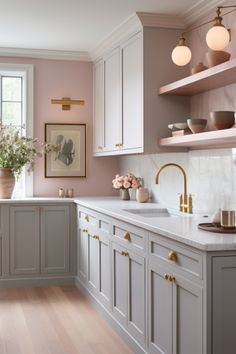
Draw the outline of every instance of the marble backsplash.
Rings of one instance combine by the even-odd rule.
[[[163,164],[171,162],[177,163],[185,169],[187,176],[188,188],[188,192],[193,194],[193,199],[194,213],[214,213],[219,207],[228,208],[236,208],[236,166],[234,162],[236,158],[236,153],[235,149],[223,149],[219,150],[208,150],[192,151],[188,153],[169,153],[145,155],[126,156],[120,159],[120,169],[121,173],[127,173],[131,172],[143,178],[145,186],[149,188],[153,202],[160,202],[169,208],[178,209],[178,193],[183,192],[183,175],[176,167],[169,167],[161,172],[159,185],[155,185],[155,177],[158,170]]]

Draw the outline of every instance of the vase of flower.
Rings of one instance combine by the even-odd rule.
[[[130,196],[129,189],[134,189],[134,190],[138,189],[141,185],[141,178],[137,177],[136,178],[133,174],[129,173],[130,174],[123,176],[125,175],[120,176],[119,174],[116,175],[114,180],[112,182],[112,187],[115,189],[120,190],[120,195],[122,200],[130,200]]]
[[[130,200],[130,196],[129,191],[128,189],[120,189],[120,195],[122,200]]]
[[[15,177],[12,171],[8,168],[0,168],[0,199],[10,199],[12,195],[14,189],[15,183]]]

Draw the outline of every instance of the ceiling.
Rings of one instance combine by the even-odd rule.
[[[199,6],[215,3],[217,1],[209,0],[101,0],[6,0],[0,0],[0,47],[11,48],[40,49],[71,51],[83,51],[88,52],[95,48],[107,35],[130,16],[136,12],[151,12],[176,15],[186,14]]]

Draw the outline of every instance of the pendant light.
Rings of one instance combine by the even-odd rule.
[[[172,52],[172,60],[176,65],[181,66],[187,65],[190,61],[192,56],[191,51],[185,44],[186,40],[184,36],[184,34],[183,32],[180,36],[178,43],[178,44],[174,49]]]
[[[222,50],[228,45],[230,40],[230,36],[229,32],[224,26],[222,23],[222,20],[220,8],[218,6],[217,12],[217,16],[214,20],[215,22],[212,28],[207,32],[206,39],[207,44],[210,49],[215,50]]]

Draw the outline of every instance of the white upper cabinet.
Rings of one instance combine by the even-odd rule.
[[[105,126],[105,150],[109,152],[114,151],[120,148],[122,144],[122,132],[121,101],[121,90],[120,59],[120,53],[119,48],[117,48],[107,55],[104,60],[104,64],[105,102],[104,106]]]
[[[122,64],[122,106],[123,128],[123,149],[127,150],[138,149],[138,153],[142,150],[143,146],[143,94],[142,90],[143,86],[143,73],[142,66],[143,68],[142,47],[142,36],[140,32],[139,34],[134,36],[123,45],[121,46]]]
[[[94,68],[94,108],[93,131],[93,149],[94,153],[102,151],[104,148],[104,62],[102,59],[95,63]]]

